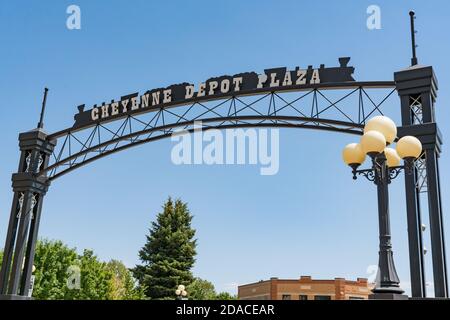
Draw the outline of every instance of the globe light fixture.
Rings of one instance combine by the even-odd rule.
[[[365,132],[360,141],[361,146],[364,152],[369,155],[375,155],[382,152],[385,149],[386,145],[386,138],[381,132],[373,130],[372,130]]]
[[[356,143],[351,143],[346,146],[343,151],[342,154],[343,159],[346,164],[352,166],[352,165],[357,166],[361,165],[364,162],[366,155],[362,148],[360,144]]]
[[[401,162],[401,159],[396,150],[392,148],[387,147],[384,149],[384,153],[386,157],[386,162],[389,168],[390,167],[391,168],[399,166]]]
[[[400,281],[395,268],[392,248],[390,227],[388,186],[392,180],[396,178],[403,169],[406,175],[414,172],[414,161],[422,154],[422,146],[419,140],[412,136],[406,136],[399,139],[395,148],[386,147],[395,142],[397,137],[397,128],[394,122],[386,116],[376,116],[369,120],[366,124],[359,144],[355,143],[348,144],[342,151],[342,155],[344,162],[352,168],[353,179],[356,180],[358,175],[362,175],[377,186],[379,226],[379,259],[378,264],[380,281],[372,291],[375,294],[386,295],[402,295],[404,291],[400,287]],[[365,161],[365,155],[369,155],[372,161],[372,167],[367,169],[357,169]],[[400,165],[403,158],[405,165]]]
[[[184,285],[179,285],[175,291],[177,301],[178,300],[187,300],[186,295],[187,297],[187,291],[184,289],[186,289]]]
[[[421,155],[422,151],[422,145],[420,141],[415,137],[411,136],[403,136],[397,143],[397,147],[396,145],[397,152],[402,159],[406,159],[410,158],[415,159],[419,157]]]
[[[372,118],[366,123],[366,124],[364,128],[364,133],[368,132],[369,131],[377,131],[381,133],[385,138],[387,143],[390,144],[394,141],[397,135],[397,127],[393,120],[385,116],[376,116]]]

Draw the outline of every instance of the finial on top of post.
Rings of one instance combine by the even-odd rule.
[[[417,47],[415,39],[415,35],[416,31],[414,27],[415,12],[414,11],[410,11],[409,13],[410,17],[411,37],[412,45],[412,51],[411,66],[414,66],[418,64],[418,60],[416,54],[416,47]]]
[[[46,102],[48,90],[49,89],[45,87],[44,90],[44,95],[42,105],[41,111],[40,118],[38,125],[38,129],[42,129],[44,126],[43,120],[45,111]]]

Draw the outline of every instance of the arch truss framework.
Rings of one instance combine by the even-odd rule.
[[[270,92],[256,96],[235,96],[222,100],[206,102],[198,102],[173,108],[161,108],[142,115],[130,115],[118,121],[107,123],[98,123],[93,127],[79,131],[66,130],[49,136],[49,138],[58,140],[57,148],[52,152],[49,166],[39,172],[39,175],[46,175],[52,180],[85,164],[127,148],[170,136],[178,130],[193,131],[196,122],[201,121],[203,130],[215,128],[220,129],[235,127],[272,127],[305,128],[354,134],[360,134],[365,122],[369,117],[393,111],[393,102],[396,96],[393,83],[383,83],[383,88],[374,87],[369,84],[338,90],[325,90],[314,88],[306,91],[294,92]]]

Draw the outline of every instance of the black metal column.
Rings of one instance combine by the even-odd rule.
[[[407,225],[409,246],[411,289],[411,293],[412,297],[426,297],[426,285],[424,261],[422,230],[422,222],[420,208],[420,194],[416,184],[418,180],[418,173],[416,168],[411,175],[405,175],[405,193],[406,197]]]
[[[0,299],[23,299],[28,298],[29,289],[39,224],[43,200],[49,186],[49,182],[46,176],[40,176],[36,174],[48,165],[49,158],[57,142],[48,140],[45,132],[39,129],[19,134],[21,154],[18,172],[12,175],[12,185],[14,193],[13,201],[5,246],[5,252],[0,273]]]
[[[448,297],[448,289],[444,238],[443,229],[443,220],[440,200],[439,179],[437,168],[438,160],[436,151],[428,148],[425,152],[427,175],[428,201],[430,225],[431,244],[433,267],[433,274],[436,297]]]
[[[14,253],[14,257],[11,272],[9,283],[8,294],[15,295],[18,293],[18,288],[20,279],[22,272],[25,251],[31,213],[34,208],[32,206],[32,200],[34,195],[32,191],[24,191],[24,196],[23,205],[19,213],[19,227],[16,240]]]
[[[34,261],[34,255],[38,233],[42,208],[43,199],[44,195],[42,193],[37,201],[36,209],[33,213],[33,219],[31,219],[29,236],[28,239],[28,244],[26,249],[25,262],[22,275],[19,294],[23,296],[31,296],[31,291],[29,295],[30,287],[30,283]]]
[[[20,289],[19,293],[23,296],[27,296],[30,288],[30,282],[34,260],[34,255],[38,233],[39,228],[42,209],[43,201],[45,193],[41,193],[36,200],[37,202],[30,225],[30,229],[26,254],[24,269],[21,281]],[[49,161],[50,156],[47,156],[43,159],[42,168],[47,168]],[[49,146],[50,146],[51,150],[47,148],[47,153],[54,149],[54,142],[51,142]],[[47,186],[48,188],[48,181]],[[50,155],[50,153],[47,154]]]
[[[19,193],[14,191],[13,201],[10,216],[7,234],[5,243],[3,259],[0,274],[0,295],[6,294],[7,292],[8,277],[10,273],[14,247],[17,230],[18,224],[19,200]]]
[[[400,281],[395,267],[392,248],[390,224],[389,201],[388,187],[389,183],[389,174],[386,162],[386,158],[383,153],[372,160],[373,162],[373,169],[375,173],[375,177],[374,181],[377,186],[378,202],[379,232],[379,260],[378,264],[379,272],[379,282],[372,291],[374,293],[370,297],[370,299],[405,299],[408,297],[402,294],[405,291],[400,288]]]
[[[438,168],[438,159],[440,151],[441,138],[435,120],[434,104],[437,90],[437,82],[432,67],[414,66],[394,74],[397,89],[401,102],[402,123],[404,127],[410,126],[410,129],[405,129],[403,135],[412,134],[419,138],[424,146],[423,164],[421,168],[416,167],[416,174],[412,177],[405,177],[406,197],[410,259],[410,268],[412,292],[412,297],[426,297],[424,264],[420,209],[419,192],[427,193],[427,198],[430,223],[431,246],[433,265],[433,278],[436,297],[448,297],[448,291],[447,274],[442,216],[442,207],[440,195],[440,186]],[[422,188],[424,184],[420,181],[417,173],[419,169],[426,182],[426,188]],[[411,129],[413,124],[415,133],[406,132]],[[433,131],[429,130],[431,124]]]

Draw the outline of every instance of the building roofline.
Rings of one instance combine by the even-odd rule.
[[[265,283],[269,283],[273,280],[275,279],[270,279],[268,280],[262,280],[254,282],[241,285],[238,285],[238,288],[241,287],[251,286],[252,285]]]
[[[304,282],[327,283],[333,284],[337,281],[343,281],[349,285],[369,285],[368,279],[359,277],[355,280],[348,280],[344,278],[339,278],[339,277],[332,279],[314,279],[309,276],[301,276],[300,278],[294,279],[280,279],[276,277],[272,277],[267,280],[262,280],[254,282],[241,285],[238,285],[238,288],[243,287],[266,283],[271,283],[272,281],[276,281],[279,283],[300,283]]]

